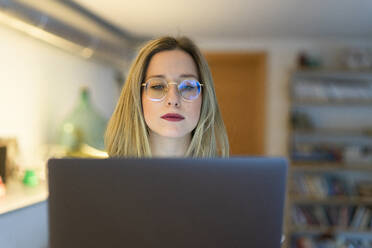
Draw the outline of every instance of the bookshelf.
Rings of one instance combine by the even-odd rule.
[[[325,71],[303,71],[293,71],[290,81],[290,123],[288,152],[291,163],[289,175],[286,227],[286,247],[297,248],[308,247],[312,248],[325,247],[372,247],[372,72]]]

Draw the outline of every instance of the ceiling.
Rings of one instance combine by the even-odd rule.
[[[235,40],[243,40],[255,38],[296,38],[319,37],[346,38],[372,38],[372,0],[366,0],[202,0],[137,0],[133,1],[113,0],[76,0],[74,1],[115,25],[134,34],[156,36],[168,34],[173,35],[187,35],[196,39],[208,39],[213,40],[224,38]]]

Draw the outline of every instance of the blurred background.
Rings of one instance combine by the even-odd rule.
[[[81,0],[0,0],[0,146],[5,148],[2,177],[13,175],[22,179],[28,168],[36,171],[39,178],[45,179],[45,161],[52,156],[104,157],[103,136],[104,128],[114,109],[131,62],[142,44],[152,38],[164,35],[189,36],[201,48],[209,63],[215,82],[218,99],[228,131],[232,155],[255,155],[286,156],[291,162],[290,192],[285,229],[288,234],[286,246],[303,247],[332,244],[328,247],[342,247],[347,244],[371,245],[372,225],[371,196],[372,143],[372,2],[368,0],[316,0],[312,1],[296,0],[229,0],[181,1],[159,0],[155,1]],[[339,201],[335,209],[329,209],[330,202]],[[342,214],[345,220],[341,223],[335,222]],[[370,175],[362,178],[359,174]]]

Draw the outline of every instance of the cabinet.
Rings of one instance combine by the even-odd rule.
[[[290,123],[288,151],[291,162],[289,180],[286,222],[287,247],[372,247],[372,72],[322,71],[296,71],[291,75],[290,86]]]

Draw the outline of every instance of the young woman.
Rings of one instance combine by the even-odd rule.
[[[220,156],[225,157],[229,155],[229,147],[227,135],[217,102],[212,77],[206,61],[197,47],[191,40],[185,37],[178,38],[168,37],[163,37],[147,43],[140,51],[131,67],[115,110],[108,124],[105,136],[105,144],[107,153],[112,157],[207,157]]]

